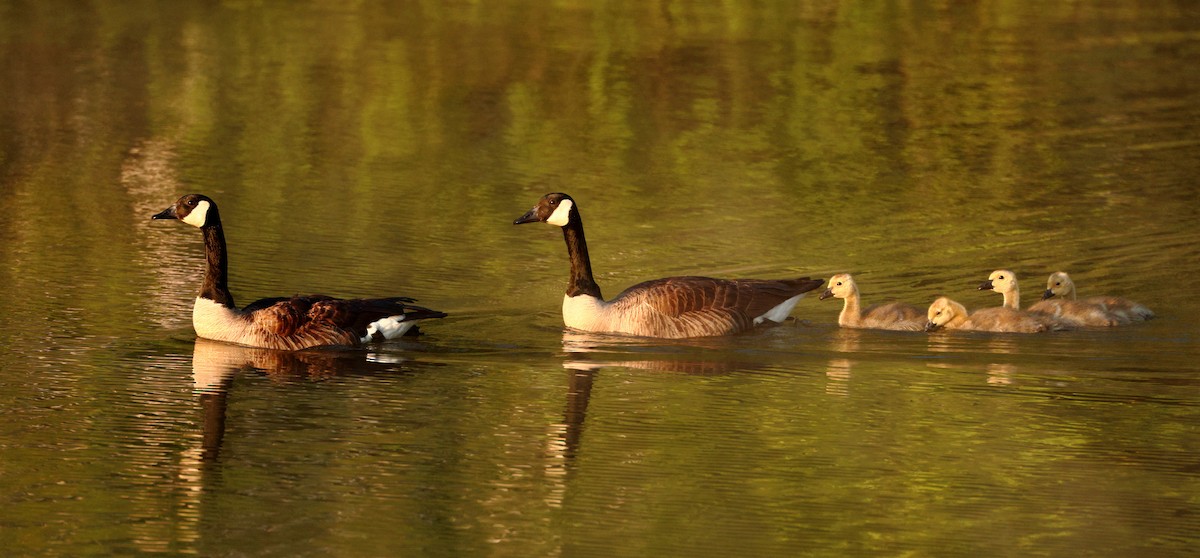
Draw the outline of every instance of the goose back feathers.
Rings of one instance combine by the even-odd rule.
[[[414,299],[403,297],[368,299],[338,299],[323,295],[265,298],[238,309],[227,286],[228,262],[222,224],[215,202],[203,195],[192,194],[181,197],[173,206],[151,217],[155,219],[177,219],[201,229],[205,240],[206,265],[200,291],[193,308],[193,324],[198,337],[264,348],[293,350],[332,345],[354,346],[396,338],[408,333],[419,320],[445,317],[444,313],[411,304]]]
[[[545,222],[562,228],[571,264],[570,276],[563,302],[563,316],[566,327],[590,332],[622,334],[666,338],[682,338],[725,335],[741,332],[768,321],[783,322],[804,294],[824,284],[820,279],[800,278],[776,280],[742,279],[722,279],[694,276],[673,277],[648,281],[632,286],[608,302],[603,299],[599,285],[594,280],[578,207],[570,196],[559,192],[545,195],[529,212],[515,220],[514,224]]]

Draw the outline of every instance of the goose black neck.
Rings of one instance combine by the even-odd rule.
[[[233,297],[228,288],[228,265],[226,243],[221,224],[218,220],[215,224],[210,224],[201,228],[204,236],[206,260],[206,267],[199,296],[213,301],[231,308],[236,308]]]
[[[589,295],[602,299],[601,290],[594,280],[582,224],[577,211],[566,225],[562,227],[571,265],[571,274],[566,293],[568,296]]]

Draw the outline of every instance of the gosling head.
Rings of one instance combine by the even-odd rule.
[[[573,221],[579,221],[579,214],[574,201],[570,196],[564,193],[552,193],[544,195],[535,206],[522,216],[514,221],[514,225],[536,222],[543,222],[562,227]]]
[[[1050,275],[1047,282],[1047,288],[1043,295],[1042,299],[1048,299],[1057,296],[1064,298],[1071,299],[1075,298],[1075,287],[1072,280],[1066,272],[1059,271]]]
[[[848,298],[858,291],[855,282],[850,274],[837,274],[830,278],[828,282],[828,288],[819,296],[819,300],[824,300],[831,297],[842,299]]]
[[[924,331],[930,332],[946,326],[947,324],[960,319],[965,319],[967,315],[967,310],[963,305],[946,297],[940,297],[932,303],[927,312],[927,323]]]
[[[195,227],[200,228],[219,225],[220,221],[217,207],[214,201],[209,197],[199,194],[189,194],[182,196],[174,205],[150,217],[154,219],[177,219]]]
[[[990,274],[988,280],[980,284],[978,290],[993,290],[1001,294],[1005,294],[1016,290],[1018,286],[1015,274],[1009,270],[996,270]]]

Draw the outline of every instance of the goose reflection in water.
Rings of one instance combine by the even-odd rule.
[[[563,349],[569,357],[561,364],[568,371],[566,403],[562,422],[548,425],[545,454],[546,458],[545,474],[552,487],[546,501],[549,506],[560,507],[572,472],[572,463],[580,449],[587,411],[596,374],[602,368],[613,367],[689,375],[715,375],[761,368],[762,364],[742,361],[697,359],[697,349],[714,349],[724,346],[719,339],[694,339],[671,342],[657,339],[591,333],[568,329],[563,334]]]
[[[765,364],[741,360],[727,360],[728,340],[721,338],[706,338],[665,341],[661,339],[629,337],[569,330],[563,333],[563,349],[570,357],[563,362],[563,368],[594,371],[607,367],[618,367],[690,375],[716,375],[763,368]]]
[[[406,364],[411,367],[413,363],[395,353],[381,353],[352,350],[321,349],[302,351],[287,351],[250,347],[197,338],[195,343],[192,363],[194,390],[198,397],[203,415],[203,433],[201,447],[194,450],[197,461],[212,461],[219,457],[225,429],[227,401],[234,378],[241,372],[260,372],[275,381],[286,382],[300,379],[318,381],[338,376],[406,372],[397,365]]]
[[[178,510],[172,515],[184,519],[172,533],[170,541],[155,533],[147,533],[138,538],[139,548],[161,551],[181,543],[191,544],[200,539],[199,528],[202,496],[209,485],[215,482],[212,476],[220,474],[219,459],[225,432],[227,403],[234,380],[239,373],[249,371],[266,374],[270,379],[284,382],[298,379],[321,380],[337,376],[403,372],[415,364],[394,354],[341,350],[315,350],[294,352],[246,347],[197,338],[194,347],[192,365],[194,392],[198,397],[202,416],[202,429],[198,436],[193,436],[180,453],[178,469],[173,473],[180,483],[182,494]],[[162,510],[156,510],[154,517],[162,514]]]

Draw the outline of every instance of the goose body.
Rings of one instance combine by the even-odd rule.
[[[1123,322],[1120,316],[1101,307],[1067,300],[1042,300],[1029,307],[1028,312],[1043,315],[1060,321],[1075,327],[1106,327],[1118,325]],[[989,279],[979,286],[980,291],[990,289],[1002,294],[1004,298],[1004,307],[1020,311],[1020,292],[1017,278],[1011,270],[996,270],[990,274]]]
[[[982,309],[970,314],[963,305],[946,297],[940,297],[932,303],[927,312],[927,320],[926,331],[933,331],[941,328],[959,330],[1010,333],[1035,333],[1068,329],[1069,326],[1058,320],[1042,315],[1022,312],[1006,307],[997,307]]]
[[[1089,297],[1082,299],[1078,299],[1073,281],[1067,273],[1059,271],[1050,275],[1047,282],[1047,288],[1043,295],[1043,302],[1085,307],[1111,315],[1117,322],[1111,325],[1127,324],[1136,321],[1143,321],[1155,318],[1155,313],[1142,304],[1119,297],[1103,296]]]
[[[225,238],[216,203],[204,195],[190,194],[182,197],[172,206],[152,217],[156,219],[177,219],[201,229],[205,242],[206,266],[200,292],[193,307],[193,325],[199,337],[250,346],[286,350],[295,350],[323,346],[357,346],[399,337],[410,331],[419,320],[445,317],[444,313],[409,304],[414,300],[404,297],[368,299],[338,299],[323,295],[298,296],[261,299],[239,310],[227,285],[228,268]]]
[[[673,277],[648,281],[632,286],[609,301],[604,300],[592,274],[581,218],[574,200],[566,194],[552,193],[541,198],[537,205],[513,224],[545,222],[562,228],[571,262],[571,273],[562,308],[564,323],[567,327],[587,332],[620,334],[664,338],[683,338],[726,335],[741,332],[767,322],[783,322],[804,294],[824,284],[822,280],[805,278],[775,280],[741,279],[730,280],[696,276]]]
[[[828,287],[818,298],[822,300],[832,297],[844,299],[843,309],[839,315],[838,322],[841,327],[911,331],[920,331],[925,326],[925,313],[916,307],[898,302],[885,303],[871,306],[860,310],[860,294],[856,283],[850,274],[839,274],[829,278]]]

